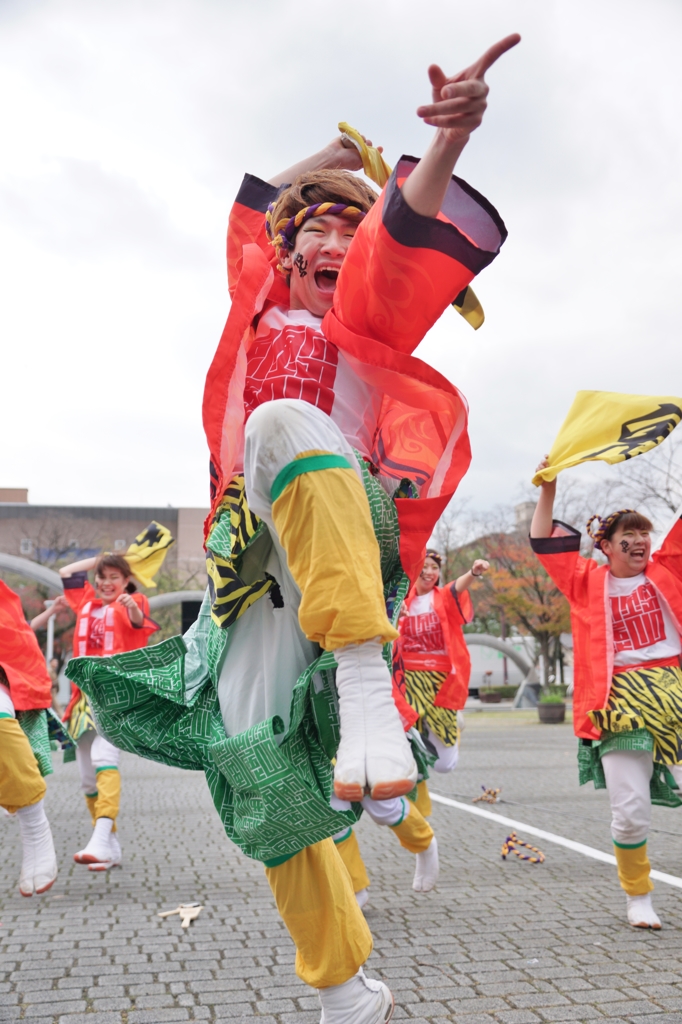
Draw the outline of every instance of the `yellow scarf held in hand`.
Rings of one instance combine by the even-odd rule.
[[[128,549],[124,556],[136,580],[145,588],[155,588],[156,584],[153,579],[160,569],[170,546],[174,543],[174,539],[167,528],[153,520],[135,539]]]
[[[376,147],[367,145],[361,133],[345,122],[339,122],[338,128],[342,135],[352,143],[357,148],[362,160],[364,174],[383,189],[391,174],[392,170]],[[452,303],[453,308],[476,330],[483,324],[485,317],[483,309],[472,288],[467,285]]]
[[[535,474],[532,483],[538,486],[544,481],[551,481],[564,469],[590,461],[602,461],[613,464],[627,460],[650,450],[660,444],[682,420],[682,399],[674,396],[645,396],[596,391],[579,391],[557,436],[548,457],[549,465]]]

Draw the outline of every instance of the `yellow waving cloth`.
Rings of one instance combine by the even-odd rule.
[[[152,521],[147,528],[138,535],[128,549],[124,556],[130,567],[136,579],[143,587],[148,588],[157,587],[153,578],[159,570],[166,556],[169,547],[174,543],[174,539],[167,528],[156,522]]]
[[[669,435],[682,419],[682,398],[671,396],[646,396],[594,391],[579,391],[557,436],[548,457],[549,465],[537,473],[533,479],[534,485],[553,480],[560,471],[585,462],[599,460],[612,464],[628,460],[657,446]]]
[[[391,167],[387,164],[382,155],[376,147],[368,146],[363,137],[358,131],[345,122],[339,122],[338,128],[344,138],[357,148],[362,160],[364,173],[382,189],[391,175]],[[481,326],[485,318],[484,311],[472,288],[468,285],[457,297],[452,304],[453,308],[476,330]]]

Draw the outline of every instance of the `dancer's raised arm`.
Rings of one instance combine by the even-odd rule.
[[[532,520],[530,530],[530,538],[551,538],[553,527],[553,513],[556,490],[556,478],[552,481],[544,481],[540,486],[540,494]],[[548,467],[548,455],[538,465],[536,472]]]
[[[356,146],[339,135],[318,152],[300,161],[269,179],[268,184],[275,186],[292,183],[299,175],[313,171],[335,169],[355,171],[362,170],[363,165],[361,156]],[[371,140],[364,139],[368,146],[372,146]],[[377,147],[381,153],[383,147]]]

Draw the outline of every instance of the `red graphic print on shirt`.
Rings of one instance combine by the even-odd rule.
[[[656,591],[650,583],[646,582],[638,587],[629,595],[610,598],[613,626],[614,647],[615,652],[641,649],[664,640],[666,636],[663,617]]]
[[[88,644],[91,651],[103,649],[104,641],[104,630],[105,622],[104,615],[97,617],[90,615]]]
[[[432,611],[427,613],[405,616],[400,620],[399,628],[403,642],[403,651],[413,653],[440,652],[445,651],[445,640],[440,620],[437,614]]]
[[[248,353],[244,400],[247,418],[256,407],[265,402],[285,398],[303,400],[317,407],[327,415],[331,414],[334,398],[334,385],[338,361],[338,350],[313,326],[295,323],[271,330],[264,338],[256,338]]]

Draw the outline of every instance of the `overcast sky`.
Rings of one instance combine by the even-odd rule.
[[[381,144],[391,165],[402,152],[421,155],[432,133],[413,113],[429,96],[426,68],[433,60],[453,74],[499,37],[518,30],[524,41],[490,70],[489,110],[456,169],[499,209],[511,234],[500,255],[474,285],[488,317],[476,334],[450,309],[416,352],[455,382],[470,401],[473,464],[459,491],[477,508],[517,498],[580,388],[656,394],[681,394],[681,264],[682,4],[670,0],[297,0],[0,0],[0,257],[1,419],[0,486],[28,486],[31,503],[204,506],[208,495],[207,453],[200,417],[204,378],[228,310],[223,244],[229,207],[244,170],[267,177],[327,142],[344,119]]]

